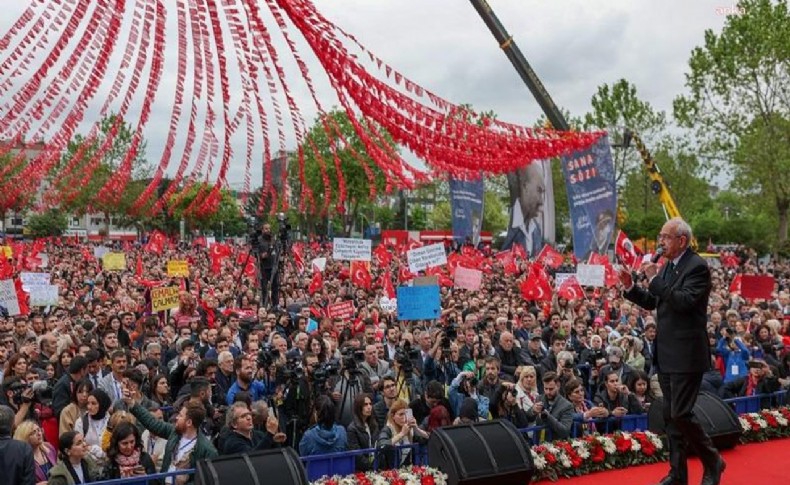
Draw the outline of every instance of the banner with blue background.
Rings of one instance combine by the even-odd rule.
[[[449,179],[452,218],[453,240],[461,244],[467,241],[467,237],[476,247],[480,239],[480,234],[482,227],[484,191],[484,181],[482,177],[478,180],[468,181]]]

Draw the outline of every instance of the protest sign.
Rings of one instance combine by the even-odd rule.
[[[397,299],[395,298],[390,299],[386,296],[382,296],[379,301],[379,305],[382,310],[387,313],[391,313],[397,311]]]
[[[323,257],[319,257],[312,260],[312,265],[311,263],[312,271],[313,273],[318,272],[323,272],[326,266],[327,258]]]
[[[352,301],[343,301],[345,302],[336,303],[328,306],[327,308],[329,317],[334,318],[338,318],[346,320],[352,318],[354,313],[354,307]]]
[[[160,287],[158,288],[152,288],[151,293],[152,311],[157,312],[178,307],[179,303],[179,287]]]
[[[168,276],[173,277],[189,277],[189,268],[188,261],[184,260],[170,260],[167,264],[167,272]]]
[[[428,268],[439,266],[446,264],[447,260],[444,243],[436,243],[407,251],[407,256],[409,267],[409,271],[415,274]]]
[[[20,314],[20,310],[15,285],[12,279],[0,281],[0,307],[4,308],[8,316],[15,316]]]
[[[482,278],[482,271],[467,268],[460,266],[455,269],[454,282],[456,287],[472,291],[476,291],[480,289]]]
[[[774,290],[775,281],[773,276],[759,275],[749,275],[743,274],[741,281],[741,295],[743,298],[756,299],[770,299]]]
[[[440,318],[440,296],[439,285],[435,286],[400,286],[397,290],[397,314],[398,320],[403,321],[428,319],[429,320]]]
[[[42,286],[50,284],[50,273],[43,273],[23,272],[19,275],[21,280],[25,291],[29,291],[29,288],[36,286]]]
[[[13,250],[11,246],[0,246],[0,250],[5,256],[8,259],[12,258],[13,254]]]
[[[125,253],[119,253],[109,252],[104,254],[102,258],[104,270],[112,271],[117,270],[121,271],[126,270],[126,260]]]
[[[49,257],[47,253],[40,253],[38,257],[41,261],[40,267],[43,268],[48,268],[49,264]]]
[[[605,276],[605,267],[602,265],[598,265],[578,264],[577,267],[576,278],[580,285],[585,286],[596,286],[600,287],[604,286]]]
[[[356,260],[367,261],[371,261],[371,240],[367,239],[333,238],[333,259],[338,260],[345,260],[352,261]]]
[[[96,246],[98,247],[94,247],[94,252],[93,250],[94,257],[98,259],[103,259],[104,255],[110,252],[110,248],[103,246]]]
[[[30,297],[30,305],[39,307],[52,306],[57,306],[59,302],[59,287],[56,285],[51,285],[46,285],[31,286],[29,291]]]

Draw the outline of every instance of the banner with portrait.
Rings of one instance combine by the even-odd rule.
[[[550,160],[536,160],[527,165],[507,174],[507,178],[510,197],[510,221],[508,227],[508,232],[502,249],[509,249],[515,244],[521,245],[526,251],[530,258],[536,257],[545,243],[555,243],[555,207]]]
[[[616,218],[617,195],[612,155],[607,135],[603,136],[588,149],[578,151],[569,156],[561,157],[562,169],[566,184],[571,219],[574,255],[579,261],[587,261],[591,253],[605,254],[612,239]]]
[[[450,178],[449,183],[452,217],[453,240],[457,243],[462,244],[469,241],[475,246],[479,243],[483,220],[484,198],[484,180],[481,176],[480,180],[467,181]]]

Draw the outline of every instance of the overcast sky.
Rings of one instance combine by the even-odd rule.
[[[590,109],[590,98],[599,85],[625,78],[636,85],[639,95],[658,109],[670,112],[672,99],[682,91],[690,50],[702,44],[705,29],[720,30],[725,20],[723,10],[733,7],[733,3],[720,0],[666,0],[661,2],[641,0],[489,0],[490,4],[532,65],[557,104],[579,117]],[[468,0],[314,0],[318,7],[328,18],[355,36],[363,45],[420,85],[456,103],[471,103],[477,110],[493,110],[503,120],[530,125],[541,114],[540,109]],[[175,79],[175,21],[168,21],[168,68],[162,82],[163,95],[159,96],[146,133],[149,159],[158,161],[166,134]],[[318,84],[320,98],[326,108],[336,103],[319,63],[301,42],[300,50]],[[293,64],[287,64],[298,103],[310,125],[316,110]],[[5,33],[29,2],[2,0],[3,13],[0,17],[0,33]],[[234,186],[242,180],[243,162],[235,162],[227,177]],[[242,159],[244,143],[236,142],[237,159]],[[174,0],[165,0],[165,4],[175,19]],[[88,113],[95,114],[101,98]]]

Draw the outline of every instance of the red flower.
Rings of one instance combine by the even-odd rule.
[[[421,485],[435,485],[434,477],[431,475],[423,475],[421,479]]]
[[[406,481],[401,478],[395,478],[391,483],[391,485],[406,485]]]
[[[548,464],[552,465],[556,463],[558,461],[557,460],[553,453],[547,452],[546,451],[545,458]]]
[[[651,457],[654,455],[656,450],[654,445],[651,444],[653,443],[643,443],[642,446],[642,451],[644,455]]]
[[[622,436],[618,436],[615,440],[615,445],[618,452],[623,453],[628,451],[631,449],[632,443],[630,439],[625,438]]]
[[[769,427],[774,428],[778,427],[778,423],[776,419],[773,415],[768,412],[764,412],[762,415]]]
[[[593,448],[591,452],[591,458],[594,464],[595,463],[602,463],[605,459],[605,453],[602,447],[598,446],[598,447]]]

